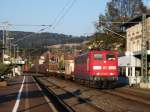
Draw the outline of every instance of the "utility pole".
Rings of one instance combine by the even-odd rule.
[[[16,57],[16,48],[17,44],[15,44],[13,45],[14,49],[14,60]]]
[[[9,54],[11,58],[12,56],[12,40],[15,38],[9,38]]]
[[[2,63],[4,63],[4,59],[5,51],[5,30],[3,28],[3,35],[2,48],[3,51],[2,52]]]
[[[17,46],[17,52],[16,50],[17,54],[16,58],[18,58],[19,54],[19,46]]]
[[[8,46],[7,40],[8,36],[8,34],[7,30],[9,25],[7,21],[6,22],[2,22],[3,26],[3,35],[2,44],[3,48],[2,53],[2,63],[4,63],[4,57],[6,53],[6,50]]]
[[[142,34],[141,49],[141,70],[142,80],[144,83],[148,82],[147,69],[147,33],[148,35],[147,30],[147,25],[146,14],[143,14],[142,17]]]
[[[6,25],[5,38],[5,54],[8,55],[9,55],[9,46],[8,48],[9,44],[9,40],[8,42],[9,39],[9,36],[7,28],[9,27]]]

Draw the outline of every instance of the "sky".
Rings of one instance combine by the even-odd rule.
[[[95,32],[95,29],[94,24],[98,19],[98,15],[105,13],[106,3],[111,0],[0,0],[0,22],[4,22],[7,21],[11,24],[15,24],[13,25],[8,28],[9,30],[20,31],[24,31],[37,32],[41,29],[46,28],[42,26],[29,26],[32,25],[53,25],[44,31],[48,32],[57,33],[61,33],[69,35],[79,36],[84,35],[90,35]],[[25,26],[16,26],[18,25],[27,25]],[[1,30],[3,28],[1,27],[0,27]],[[73,4],[73,5],[70,4],[74,3]],[[58,23],[58,24],[55,23],[59,22]]]
[[[61,33],[78,36],[83,35],[88,35],[95,32],[94,23],[98,20],[98,16],[105,11],[106,2],[108,2],[108,0],[75,0],[75,1],[71,8],[71,4],[73,0],[0,0],[0,22],[4,22],[7,21],[11,24],[16,24],[14,25],[9,27],[9,30],[13,30],[37,32],[41,29],[46,27],[36,26],[27,26],[30,25],[44,25],[42,24],[52,25],[53,27],[47,29],[44,31],[56,33]],[[28,25],[26,26],[15,26],[19,24],[20,25]],[[1,30],[3,28],[1,27],[0,27]],[[61,18],[60,22],[59,18]],[[58,24],[56,24],[57,22],[58,20]],[[66,11],[67,13],[64,12]]]

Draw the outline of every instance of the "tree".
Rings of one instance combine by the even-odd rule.
[[[99,20],[95,25],[98,33],[99,34],[93,35],[93,40],[91,40],[90,46],[92,46],[92,48],[105,49],[110,49],[110,50],[117,47],[121,51],[123,51],[125,46],[125,38],[121,38],[120,36],[116,35],[117,34],[124,35],[125,37],[125,33],[123,33],[120,29],[120,24],[121,26],[122,22],[125,22],[130,19],[145,12],[146,12],[146,8],[144,5],[142,0],[111,0],[111,1],[107,3],[105,15],[101,14],[100,13]],[[117,33],[114,33],[115,32]]]
[[[0,63],[0,77],[0,81],[3,81],[5,79],[1,77],[1,76],[5,77],[3,76],[7,77],[8,74],[12,72],[12,69],[13,65],[8,65]]]
[[[101,15],[99,16],[99,20],[96,26],[96,28],[100,29],[101,26],[108,27],[114,30],[118,31],[119,29],[119,24],[117,23],[122,22],[124,22],[132,18],[145,12],[146,12],[146,8],[143,3],[142,0],[111,0],[111,1],[107,3],[105,15]]]
[[[125,38],[118,38],[117,35],[110,33],[96,33],[89,39],[91,39],[89,43],[87,43],[87,47],[88,45],[91,49],[102,50],[119,50],[119,52],[123,52],[125,47]],[[124,35],[124,33],[120,32],[120,35]]]

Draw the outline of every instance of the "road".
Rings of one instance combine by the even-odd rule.
[[[44,112],[57,112],[57,110],[55,108],[48,99],[43,93],[42,91],[35,81],[32,76],[25,75],[23,76],[19,76],[15,77],[8,81],[8,86],[4,87],[0,87],[0,112]]]

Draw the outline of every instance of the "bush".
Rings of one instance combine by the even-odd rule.
[[[0,80],[4,80],[5,78],[5,76],[6,78],[8,74],[12,72],[12,69],[13,65],[7,65],[0,63]]]

